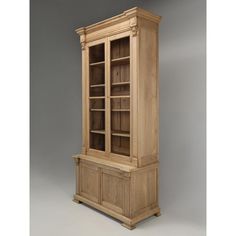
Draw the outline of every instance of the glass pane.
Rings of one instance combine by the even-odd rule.
[[[105,61],[104,54],[105,56],[104,47],[104,43],[102,44],[96,45],[89,48],[89,67],[90,65],[89,72],[90,70],[89,77],[89,93],[90,101],[89,105],[90,115],[90,119],[89,123],[90,127],[90,148],[96,149],[98,150],[105,151],[105,66],[104,59]]]
[[[129,156],[130,154],[130,52],[129,37],[125,37],[111,42],[111,63],[110,61],[111,69],[110,80],[111,88],[110,86],[111,104],[111,152],[114,153]]]

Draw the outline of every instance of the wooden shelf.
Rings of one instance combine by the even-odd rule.
[[[91,88],[104,87],[106,85],[104,84],[98,84],[94,85],[90,85]]]
[[[130,109],[112,109],[112,111],[119,112],[130,112]]]
[[[98,96],[94,97],[89,97],[89,99],[104,99],[106,97],[104,96]]]
[[[90,66],[103,66],[105,63],[105,61],[99,61],[101,62],[90,63]]]
[[[90,109],[90,111],[105,111],[105,109]]]
[[[126,137],[130,137],[130,133],[129,132],[121,131],[111,131],[111,135],[115,136]]]
[[[128,82],[120,82],[112,83],[111,86],[119,86],[126,85],[130,85],[130,84],[129,80]]]
[[[111,61],[111,65],[117,65],[124,64],[128,64],[130,60],[130,56],[125,56],[127,57],[123,57],[112,59]]]
[[[121,95],[117,96],[110,96],[111,99],[118,98],[130,98],[130,95]]]
[[[91,133],[101,134],[105,134],[105,130],[90,130]]]

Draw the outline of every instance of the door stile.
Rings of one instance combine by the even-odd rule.
[[[108,89],[109,105],[109,118],[107,119],[109,122],[109,153],[111,158],[114,159],[119,160],[120,158],[120,161],[126,159],[125,162],[133,162],[131,163],[135,165],[137,164],[137,160],[135,157],[133,160],[133,150],[132,146],[133,142],[133,124],[132,126],[133,118],[133,110],[132,106],[134,102],[133,101],[133,75],[137,76],[136,75],[137,65],[134,69],[133,65],[136,63],[133,60],[133,52],[136,60],[136,51],[134,52],[132,51],[136,50],[136,45],[135,45],[134,50],[132,45],[134,38],[129,30],[125,32],[108,37],[108,81],[107,85]],[[115,40],[121,39],[127,37],[129,37],[129,41],[130,45],[129,44],[130,50],[130,55],[129,53],[130,59],[130,70],[129,68],[130,74],[130,80],[129,78],[130,84],[130,92],[129,96],[130,102],[130,141],[129,139],[130,147],[130,154],[128,157],[121,154],[116,154],[111,152],[111,42]]]
[[[105,149],[106,153],[106,156],[109,157],[110,153],[111,142],[110,131],[111,124],[110,123],[110,43],[108,39],[109,38],[106,38],[105,47],[105,94],[106,110],[105,108],[106,116],[106,121],[105,123],[106,129],[105,133],[106,137],[106,145]]]
[[[139,128],[138,123],[138,117],[143,114],[139,114],[138,107],[138,98],[139,100],[138,91],[139,71],[139,34],[135,34],[137,35],[131,35],[130,37],[131,61],[131,86],[131,112],[131,138],[130,143],[132,151],[131,152],[131,160],[137,167],[138,157],[138,132]]]
[[[90,73],[90,55],[89,50],[90,52],[90,47],[95,46],[100,44],[104,44],[104,58],[106,61],[106,38],[102,39],[87,43],[86,47],[85,62],[86,60],[85,66],[87,75],[86,80],[86,104],[82,104],[87,108],[85,108],[86,112],[86,137],[87,155],[92,155],[100,157],[105,155],[106,157],[106,120],[105,121],[105,151],[103,151],[91,148],[90,143],[90,119],[90,78],[91,80]],[[105,85],[105,95],[104,93],[105,99],[104,98],[105,103],[105,111],[106,109],[106,63],[105,66],[105,81],[104,79]],[[105,120],[106,118],[106,116],[105,114]]]
[[[130,155],[129,159],[131,163],[133,160],[133,97],[134,99],[133,92],[133,88],[134,72],[133,67],[136,71],[138,69],[133,66],[136,65],[133,60],[133,42],[133,36],[131,35],[129,36],[130,40],[130,73]]]
[[[82,107],[84,107],[84,111],[86,115],[85,116],[86,119],[85,120],[86,123],[84,124],[86,132],[85,131],[86,143],[86,153],[87,153],[90,147],[90,135],[89,130],[90,120],[89,107],[90,109],[89,91],[89,81],[90,77],[89,62],[89,49],[88,45],[86,45],[85,54],[85,58],[83,58],[83,60],[86,72],[85,77],[85,89],[84,87],[85,95],[85,101],[83,101]]]

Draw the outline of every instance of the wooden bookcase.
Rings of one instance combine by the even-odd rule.
[[[83,105],[82,114],[83,121],[82,128],[82,149],[81,154],[74,155],[76,166],[76,192],[73,199],[78,203],[83,202],[116,218],[122,222],[124,226],[130,229],[134,228],[136,223],[150,216],[160,214],[158,199],[159,142],[159,90],[158,67],[158,28],[161,17],[152,14],[142,9],[135,7],[107,20],[75,30],[80,36],[82,51],[82,101]]]

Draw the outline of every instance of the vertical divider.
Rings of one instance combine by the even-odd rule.
[[[86,150],[88,151],[90,147],[90,110],[90,98],[89,100],[90,92],[90,70],[89,61],[90,59],[89,46],[86,46],[85,55],[85,66],[87,77],[85,79],[85,83],[86,97],[86,101],[85,105],[83,104],[84,108],[85,107],[87,119],[86,122],[86,136],[87,140]]]
[[[86,87],[86,76],[87,72],[86,63],[87,55],[86,57],[87,51],[89,49],[85,48],[87,49],[82,50],[82,104],[86,104],[87,98]],[[82,154],[86,154],[87,150],[87,130],[86,111],[86,105],[82,107]]]
[[[133,72],[133,66],[135,63],[133,61],[133,44],[131,40],[133,40],[131,35],[130,33],[129,39],[129,43],[130,53],[129,51],[130,57],[130,65],[129,63],[130,69],[130,79],[129,77],[130,85],[130,141],[130,155],[129,159],[131,163],[132,162],[133,152],[133,144],[132,146],[133,138],[133,77],[134,79]]]
[[[76,180],[76,194],[80,194],[80,181],[79,183],[80,177],[80,162],[79,164],[80,160],[78,159],[79,158],[75,159],[75,166]]]
[[[106,110],[105,108],[106,116],[106,125],[105,123],[106,129],[106,153],[108,157],[110,156],[111,148],[111,124],[110,119],[111,121],[110,98],[110,42],[109,38],[107,38],[105,46],[106,46],[105,53],[105,81],[106,79],[105,85],[106,89],[105,90]]]
[[[101,177],[102,179],[102,172],[101,167],[98,167],[98,176],[99,174],[98,181],[98,204],[101,204],[102,198],[101,199],[102,195],[102,184],[101,179],[102,181]]]
[[[138,112],[139,86],[138,87],[139,81],[139,35],[135,35],[137,36],[131,36],[130,38],[131,54],[130,60],[131,72],[130,85],[131,91],[130,104],[131,124],[130,137],[131,137],[130,141],[131,149],[132,147],[131,154],[132,162],[136,163],[137,166],[138,162],[138,126],[139,128],[138,121],[138,116],[139,112]]]
[[[100,188],[99,200],[99,204],[103,205],[102,204],[103,200],[103,170],[100,166],[100,174],[99,178],[100,180],[100,184],[99,188]]]

